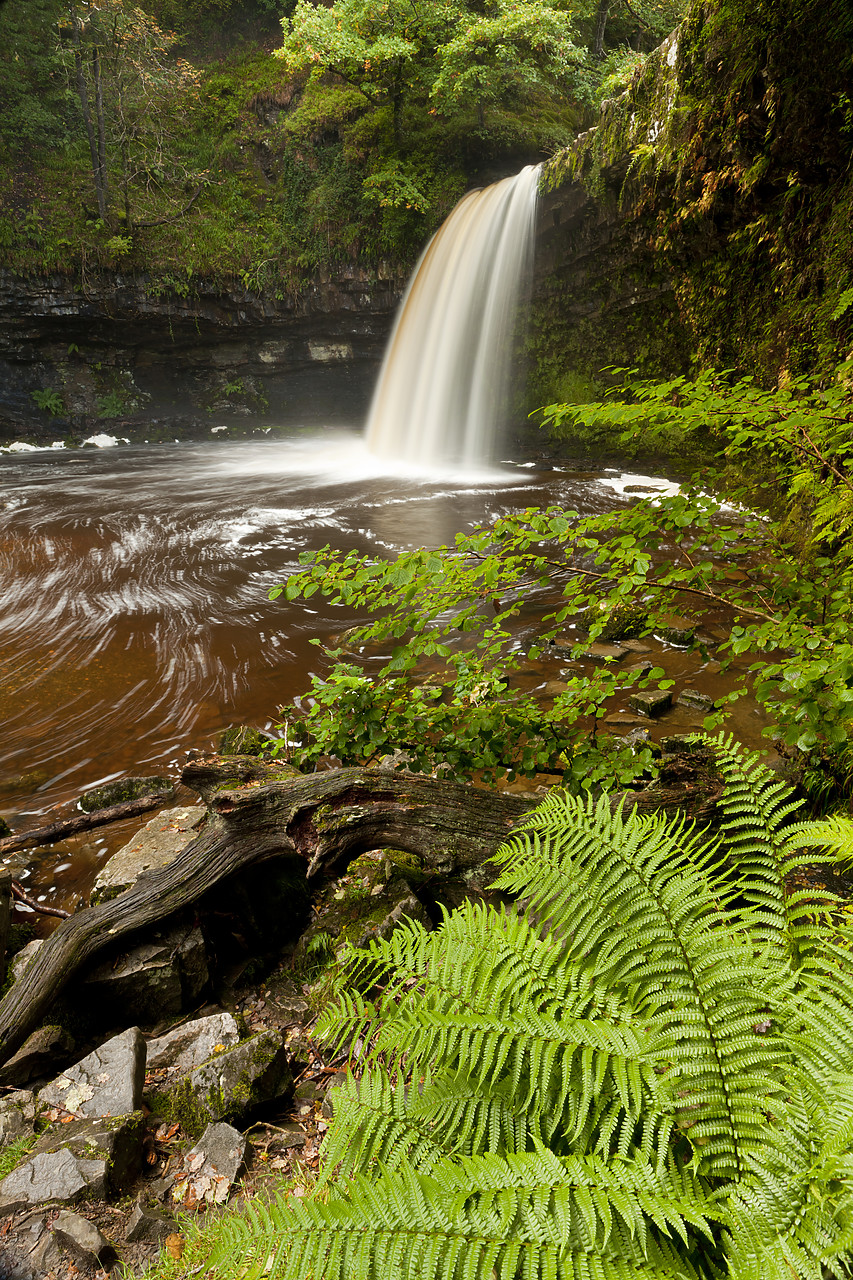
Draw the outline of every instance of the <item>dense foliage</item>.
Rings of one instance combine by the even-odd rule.
[[[331,650],[332,670],[314,678],[309,698],[286,712],[278,748],[302,767],[329,752],[350,763],[402,749],[409,769],[445,768],[467,777],[476,769],[530,773],[557,769],[568,786],[591,789],[612,775],[627,783],[650,767],[648,751],[635,752],[601,732],[602,699],[635,683],[666,685],[662,669],[629,672],[610,662],[569,676],[550,708],[512,686],[527,657],[517,642],[513,623],[532,590],[551,603],[531,655],[574,625],[574,658],[582,658],[591,638],[666,634],[673,609],[699,618],[711,607],[728,619],[730,633],[716,653],[725,663],[747,654],[755,660],[717,705],[717,714],[748,690],[769,708],[779,739],[804,757],[810,787],[844,794],[853,779],[853,646],[849,640],[853,607],[853,487],[848,473],[853,415],[847,368],[825,388],[804,380],[767,393],[747,379],[734,383],[721,374],[661,383],[630,383],[605,403],[549,406],[545,416],[559,434],[629,447],[640,432],[647,448],[680,448],[687,457],[703,457],[702,479],[673,497],[654,496],[593,518],[560,509],[526,511],[456,538],[455,546],[406,552],[390,563],[330,550],[305,557],[306,566],[277,591],[292,600],[318,592],[371,620],[347,635],[347,650],[365,655],[357,666],[342,649]],[[377,645],[388,656],[366,668],[365,659]]]
[[[191,291],[194,277],[240,278],[251,289],[282,294],[323,264],[357,261],[365,268],[387,258],[407,265],[474,177],[510,171],[568,142],[602,79],[640,56],[627,42],[647,48],[679,16],[680,0],[643,0],[633,17],[623,5],[608,6],[609,39],[599,60],[590,56],[592,11],[534,1],[482,9],[430,0],[416,8],[391,0],[382,7],[344,0],[331,7],[263,0],[141,0],[7,0],[0,12],[0,263],[25,271],[146,270],[159,290]],[[284,43],[276,50],[281,12],[289,12]]]
[[[853,1122],[851,928],[833,903],[790,890],[789,877],[808,858],[851,857],[851,823],[794,823],[790,793],[756,762],[721,739],[712,744],[728,784],[721,837],[712,840],[679,823],[552,793],[497,853],[500,886],[527,901],[525,914],[470,903],[449,915],[433,933],[411,923],[366,950],[352,949],[338,997],[317,1030],[329,1044],[358,1053],[359,1074],[338,1091],[319,1184],[307,1200],[281,1195],[217,1223],[213,1250],[191,1255],[195,1273],[336,1280],[552,1277],[610,1280],[641,1276],[687,1280],[816,1280],[848,1273],[853,1241]]]

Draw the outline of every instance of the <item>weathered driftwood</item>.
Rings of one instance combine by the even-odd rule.
[[[426,866],[441,870],[478,864],[504,839],[519,816],[531,807],[529,798],[500,794],[418,775],[362,768],[353,768],[271,782],[251,782],[235,789],[220,789],[211,796],[209,822],[167,868],[141,876],[137,884],[109,902],[79,911],[60,924],[38,951],[24,974],[0,1003],[0,1065],[9,1059],[41,1020],[51,1004],[80,967],[107,944],[158,921],[196,900],[227,875],[283,854],[302,856],[309,876],[342,870],[351,859],[368,850],[388,846],[419,855]]]
[[[5,976],[5,958],[9,935],[11,920],[11,894],[12,874],[10,869],[0,867],[0,981]]]
[[[154,793],[88,813],[83,813],[47,826],[11,835],[0,840],[0,857],[27,848],[34,848],[54,843],[74,834],[123,819],[137,816],[152,809],[164,806],[168,798],[163,793]]]

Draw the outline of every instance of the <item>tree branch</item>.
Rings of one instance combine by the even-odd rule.
[[[86,813],[30,831],[19,833],[0,839],[0,857],[25,848],[35,848],[54,843],[79,832],[135,816],[164,805],[169,798],[165,793],[153,793],[90,813]]]

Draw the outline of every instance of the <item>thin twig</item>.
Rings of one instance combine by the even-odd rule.
[[[11,893],[14,898],[37,913],[62,919],[68,919],[72,913],[60,908],[54,908],[46,906],[29,896],[17,881],[11,881]]]

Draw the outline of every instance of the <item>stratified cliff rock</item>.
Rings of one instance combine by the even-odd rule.
[[[103,274],[80,283],[68,277],[22,277],[0,272],[0,439],[53,440],[100,431],[151,438],[210,431],[213,426],[242,423],[358,421],[364,414],[403,282],[391,274],[374,276],[354,268],[315,280],[291,297],[266,298],[237,287],[208,286],[197,280],[181,294],[154,291],[146,278]],[[39,407],[53,393],[53,407]]]

